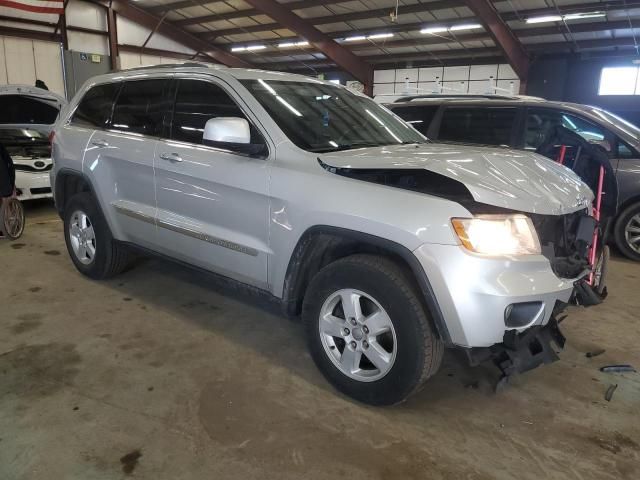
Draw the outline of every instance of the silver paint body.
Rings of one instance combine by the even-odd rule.
[[[306,77],[254,70],[201,67],[177,67],[117,73],[92,79],[78,93],[56,127],[52,181],[62,168],[82,172],[90,182],[115,238],[139,245],[266,290],[281,299],[289,260],[301,236],[313,226],[331,226],[362,232],[392,241],[412,251],[427,273],[454,343],[463,347],[486,346],[501,342],[505,332],[504,307],[516,301],[544,301],[545,310],[532,324],[546,324],[556,300],[567,301],[573,289],[573,279],[559,279],[552,271],[548,260],[541,255],[500,258],[479,257],[466,253],[452,230],[450,218],[472,216],[462,205],[442,198],[339,176],[322,168],[316,155],[294,145],[238,79],[288,80],[320,82]],[[68,120],[86,90],[97,83],[118,81],[143,75],[152,78],[190,78],[214,82],[226,89],[266,140],[269,153],[263,160],[204,146],[113,131],[98,131],[70,125]],[[591,191],[571,171],[540,156],[524,152],[427,144],[367,148],[320,155],[325,164],[337,166],[429,169],[463,182],[477,200],[488,204],[544,214],[563,214],[583,208],[575,199],[593,199]],[[170,161],[172,154],[180,157],[181,161]]]

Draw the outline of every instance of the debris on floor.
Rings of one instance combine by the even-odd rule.
[[[605,349],[598,349],[593,351],[587,352],[585,356],[588,358],[592,358],[600,355],[604,353],[605,353]]]
[[[606,373],[619,373],[632,372],[636,372],[636,370],[633,366],[626,364],[623,364],[619,365],[614,365],[604,366],[600,368],[600,371]]]
[[[605,400],[608,402],[610,402],[612,398],[614,393],[618,386],[617,384],[613,384],[609,386],[605,394]]]

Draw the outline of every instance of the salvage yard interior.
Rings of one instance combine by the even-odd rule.
[[[638,480],[640,467],[640,1],[625,0],[0,0],[0,480],[224,479],[483,480]]]

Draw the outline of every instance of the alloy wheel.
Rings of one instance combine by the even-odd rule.
[[[319,334],[325,352],[335,366],[345,375],[358,381],[369,382],[382,378],[390,371],[395,361],[397,350],[397,340],[392,321],[383,307],[370,295],[354,289],[342,289],[331,294],[326,300],[321,308],[319,322]]]
[[[89,217],[83,211],[75,211],[71,217],[71,221],[69,225],[69,236],[72,249],[77,259],[84,265],[89,265],[94,261],[96,252],[96,241],[94,227]]]
[[[625,239],[627,244],[631,249],[637,253],[640,253],[640,212],[629,219],[624,231],[625,235]]]

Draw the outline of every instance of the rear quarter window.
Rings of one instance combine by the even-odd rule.
[[[59,112],[57,108],[41,101],[20,95],[2,95],[0,98],[0,124],[34,124],[51,125],[55,122]]]

